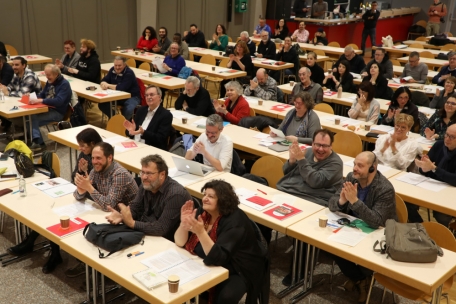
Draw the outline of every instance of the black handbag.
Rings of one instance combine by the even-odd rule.
[[[125,225],[99,224],[91,223],[84,228],[83,233],[86,239],[93,244],[109,252],[106,256],[99,248],[99,258],[105,258],[116,252],[141,242],[141,246],[144,242],[143,239],[145,235],[143,232],[137,231],[130,228]]]

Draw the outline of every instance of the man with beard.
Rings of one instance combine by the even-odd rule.
[[[215,110],[212,103],[209,92],[203,87],[200,87],[200,81],[197,77],[193,76],[189,76],[186,80],[185,85],[185,89],[183,93],[178,97],[175,103],[175,110],[182,110],[194,115],[201,116],[208,116],[214,114]]]
[[[187,43],[184,41],[183,41],[180,33],[175,33],[173,36],[173,42],[177,43],[179,46],[180,51],[179,52],[183,59],[188,60],[189,58],[189,51]],[[166,56],[170,53],[170,46],[165,53],[165,57]]]
[[[159,154],[147,156],[141,159],[141,168],[140,175],[142,183],[136,196],[129,206],[122,203],[117,204],[121,212],[119,212],[111,207],[107,209],[112,212],[105,218],[112,224],[118,224],[122,222],[129,227],[135,230],[142,231],[147,235],[164,237],[170,241],[174,241],[174,234],[180,223],[180,211],[185,202],[193,200],[190,195],[183,186],[168,176],[168,168],[166,163]]]
[[[387,219],[393,219],[397,220],[395,197],[395,191],[390,181],[377,170],[378,162],[376,156],[373,152],[366,151],[358,154],[354,161],[353,172],[348,174],[345,181],[340,188],[329,200],[329,209],[333,212],[338,211],[352,215],[362,220],[368,225],[373,228],[377,228],[385,225]],[[336,262],[344,275],[349,279],[341,286],[347,291],[352,291],[355,287],[360,291],[358,302],[365,302],[367,298],[367,292],[371,279],[372,271],[340,257],[334,256]]]
[[[269,32],[268,32],[264,30],[261,33],[261,42],[258,44],[256,57],[260,58],[275,59],[276,57],[276,45],[270,38]]]
[[[267,71],[263,68],[259,68],[256,74],[256,77],[252,80],[250,80],[250,86],[245,87],[244,94],[247,96],[255,96],[262,99],[269,100],[277,101],[277,84],[276,80],[272,77],[268,76]]]
[[[100,83],[101,75],[101,68],[98,54],[95,50],[96,46],[92,40],[85,39],[81,39],[80,56],[79,60],[77,64],[76,68],[67,68],[68,75],[75,77],[79,79],[96,83]]]
[[[163,54],[167,51],[171,44],[171,42],[169,38],[167,36],[167,29],[164,27],[160,27],[158,34],[159,38],[158,40],[158,44],[154,46],[152,50],[154,53]]]
[[[322,88],[319,84],[312,81],[311,78],[312,73],[308,67],[303,67],[299,70],[298,74],[300,82],[293,87],[292,92],[289,99],[290,103],[293,99],[293,96],[301,92],[308,92],[312,97],[312,98],[316,104],[323,102],[323,92]]]
[[[207,46],[205,36],[203,32],[199,30],[196,24],[191,24],[190,27],[190,32],[186,31],[185,30],[183,40],[187,43],[189,47],[196,47],[207,48]]]

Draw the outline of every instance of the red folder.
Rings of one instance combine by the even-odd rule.
[[[74,218],[74,220],[80,223],[78,224],[74,222],[70,219],[69,223],[70,225],[68,229],[62,229],[60,223],[54,225],[46,228],[48,230],[58,236],[61,237],[67,236],[75,233],[85,228],[86,225],[90,223],[78,217]]]
[[[287,204],[282,204],[284,205],[277,206],[264,212],[266,214],[275,218],[279,220],[283,220],[292,216],[298,213],[302,212],[303,211]]]

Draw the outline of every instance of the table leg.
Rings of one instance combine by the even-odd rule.
[[[288,294],[301,286],[299,283],[300,274],[301,270],[297,268],[302,266],[303,253],[302,248],[302,244],[303,243],[296,239],[294,241],[294,252],[292,264],[292,281],[290,286],[286,288],[281,291],[276,295],[279,299],[282,298]]]
[[[101,272],[100,274],[101,280],[101,290],[102,300],[102,304],[105,304],[105,281],[104,276]]]
[[[72,159],[72,149],[73,148],[69,147],[69,154],[70,168],[70,173],[72,169],[73,168]]]
[[[33,137],[32,128],[32,115],[27,116],[29,117],[29,121],[28,119],[29,123],[30,133],[30,137],[31,141],[33,140],[32,135]]]
[[[86,276],[86,299],[87,303],[90,303],[90,287],[89,272],[89,268],[88,264],[85,264]]]
[[[442,286],[444,285],[441,285],[433,292],[432,297],[431,304],[439,304],[442,296]]]
[[[92,286],[93,284],[92,298],[93,304],[95,304],[97,303],[98,289],[97,275],[97,271],[93,268],[92,269]]]

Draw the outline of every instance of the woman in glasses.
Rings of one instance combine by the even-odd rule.
[[[454,93],[446,100],[444,107],[434,113],[428,121],[422,128],[420,134],[428,139],[443,140],[445,134],[448,127],[456,122],[456,93]]]
[[[431,108],[439,109],[443,108],[445,103],[451,95],[455,93],[456,85],[456,77],[452,76],[451,76],[446,79],[444,86],[444,90],[442,91],[441,92],[438,88],[429,106]]]
[[[395,126],[395,118],[399,114],[407,114],[412,116],[414,121],[413,130],[418,129],[414,132],[419,132],[419,126],[418,109],[416,105],[411,101],[412,97],[412,93],[408,87],[403,86],[397,89],[394,94],[387,112],[383,116],[381,122],[384,125]]]

